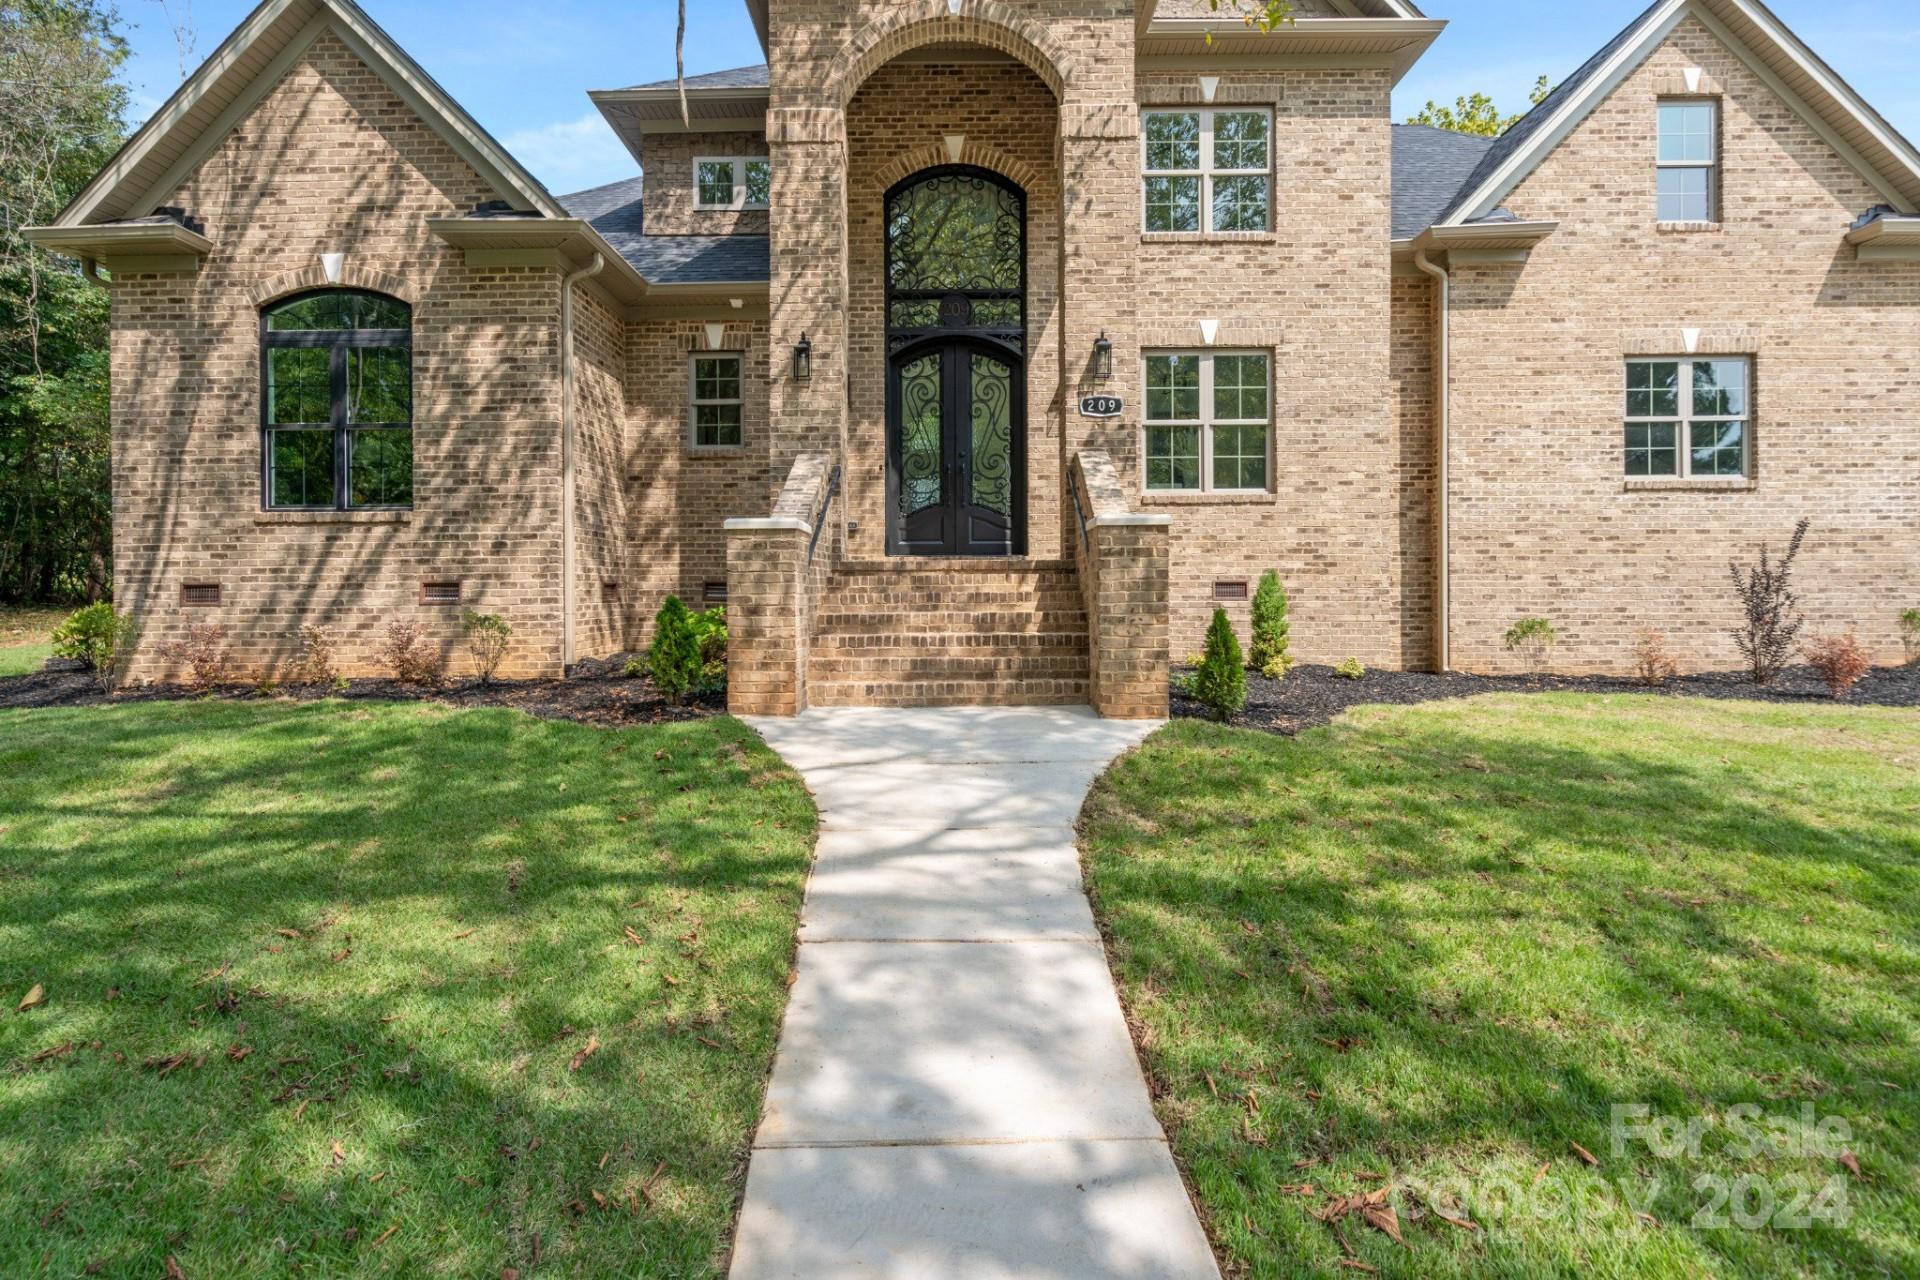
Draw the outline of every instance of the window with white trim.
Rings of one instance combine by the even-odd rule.
[[[771,163],[767,157],[723,157],[697,156],[694,161],[694,179],[697,210],[716,210],[766,209],[770,205]]]
[[[1145,421],[1145,488],[1151,491],[1186,492],[1265,492],[1269,488],[1271,423],[1271,361],[1268,352],[1151,352],[1144,357]]]
[[[1629,478],[1741,478],[1749,472],[1751,365],[1747,358],[1631,360],[1626,364],[1625,473]]]
[[[697,353],[691,359],[690,429],[692,446],[696,448],[728,448],[743,444],[743,380],[744,356],[738,353]]]
[[[1262,107],[1145,112],[1142,129],[1144,226],[1148,232],[1261,231],[1270,230],[1272,112]]]
[[[1718,216],[1718,103],[1705,99],[1679,99],[1658,102],[1657,215],[1660,222],[1713,222]]]

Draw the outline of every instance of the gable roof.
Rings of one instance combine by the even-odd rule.
[[[1392,239],[1410,239],[1437,222],[1496,143],[1496,139],[1421,125],[1394,125],[1391,132],[1392,182]]]
[[[264,0],[126,143],[51,225],[77,227],[147,216],[271,90],[318,36],[330,32],[342,41],[468,162],[504,201],[549,217],[565,217],[561,204],[351,0]]]
[[[766,235],[649,235],[644,232],[643,178],[637,177],[561,197],[571,214],[584,220],[653,286],[726,285],[764,285],[770,280],[770,245]]]
[[[1689,16],[1700,20],[1887,198],[1905,213],[1920,209],[1920,153],[1758,0],[1654,0],[1653,4],[1500,138],[1466,181],[1439,221],[1442,225],[1462,225],[1490,213]]]
[[[686,77],[686,86],[690,93],[705,89],[765,89],[770,87],[769,64],[761,63],[749,66],[706,73]],[[631,86],[628,91],[645,90],[676,90],[678,82],[672,78]]]

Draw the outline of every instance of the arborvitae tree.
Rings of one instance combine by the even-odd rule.
[[[677,706],[699,678],[702,666],[699,646],[691,613],[677,595],[669,595],[657,615],[655,634],[649,656],[649,672],[660,693]]]
[[[1268,570],[1262,575],[1252,602],[1252,635],[1250,666],[1273,680],[1285,677],[1292,665],[1289,649],[1288,597],[1276,571]]]
[[[1217,608],[1207,634],[1203,660],[1194,676],[1194,696],[1224,723],[1245,705],[1246,698],[1246,673],[1241,648],[1225,611]]]

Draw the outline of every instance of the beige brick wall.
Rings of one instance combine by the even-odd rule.
[[[559,660],[557,273],[542,268],[471,270],[427,232],[426,217],[463,214],[494,195],[445,143],[334,38],[320,39],[169,200],[203,221],[216,247],[197,275],[132,275],[115,282],[112,343],[116,599],[137,616],[142,631],[128,675],[137,681],[169,675],[158,649],[195,621],[220,624],[242,673],[272,672],[292,655],[299,626],[311,622],[334,628],[348,672],[369,672],[379,635],[389,620],[419,620],[466,670],[457,640],[459,608],[420,606],[422,580],[462,580],[472,606],[505,614],[517,631],[505,670],[513,674],[555,673]],[[316,279],[320,252],[345,251],[349,283],[379,281],[414,304],[415,506],[410,513],[302,514],[262,512],[258,301],[280,281]],[[220,608],[183,610],[179,590],[186,582],[219,582],[224,590]]]
[[[605,656],[626,648],[630,609],[639,602],[630,595],[626,578],[628,523],[626,504],[627,431],[625,325],[596,286],[584,282],[574,285],[575,469],[575,658]]]
[[[1737,666],[1727,629],[1736,619],[1726,562],[1750,559],[1763,540],[1780,547],[1802,514],[1815,521],[1798,576],[1812,632],[1856,627],[1882,661],[1899,658],[1894,615],[1920,600],[1920,416],[1920,263],[1859,263],[1842,239],[1853,219],[1882,197],[1706,28],[1690,19],[1505,202],[1521,217],[1565,220],[1523,268],[1476,268],[1459,271],[1454,288],[1453,651],[1462,668],[1508,668],[1499,635],[1522,614],[1547,616],[1563,635],[1554,661],[1570,669],[1624,670],[1637,627],[1663,629],[1688,666]],[[1753,487],[1738,491],[1630,488],[1622,479],[1622,365],[1626,354],[1684,354],[1682,327],[1702,329],[1699,355],[1751,355],[1755,382]],[[1722,101],[1724,224],[1716,232],[1673,233],[1656,230],[1653,188],[1657,97],[1684,89],[1687,66],[1699,66]]]
[[[671,235],[767,234],[769,217],[766,210],[702,210],[695,207],[694,156],[733,157],[768,155],[765,133],[650,134],[644,143],[645,191],[644,225],[648,234]]]

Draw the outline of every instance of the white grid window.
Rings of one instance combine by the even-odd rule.
[[[1626,365],[1625,404],[1625,474],[1630,478],[1738,478],[1748,475],[1750,430],[1751,366],[1746,358],[1631,360]]]
[[[1658,104],[1657,214],[1661,222],[1712,222],[1718,218],[1718,105],[1712,100],[1666,100]]]
[[[1145,488],[1152,491],[1189,492],[1265,492],[1269,488],[1271,421],[1271,358],[1266,352],[1154,352],[1144,356],[1145,421],[1144,430]]]
[[[696,448],[732,448],[743,444],[743,356],[738,353],[702,353],[693,356],[691,364],[690,428],[692,445]]]
[[[694,159],[694,179],[697,210],[767,209],[770,201],[771,161],[765,157],[715,157],[701,156]]]
[[[1149,232],[1267,231],[1271,224],[1271,111],[1252,108],[1146,112],[1142,123],[1144,227]]]

